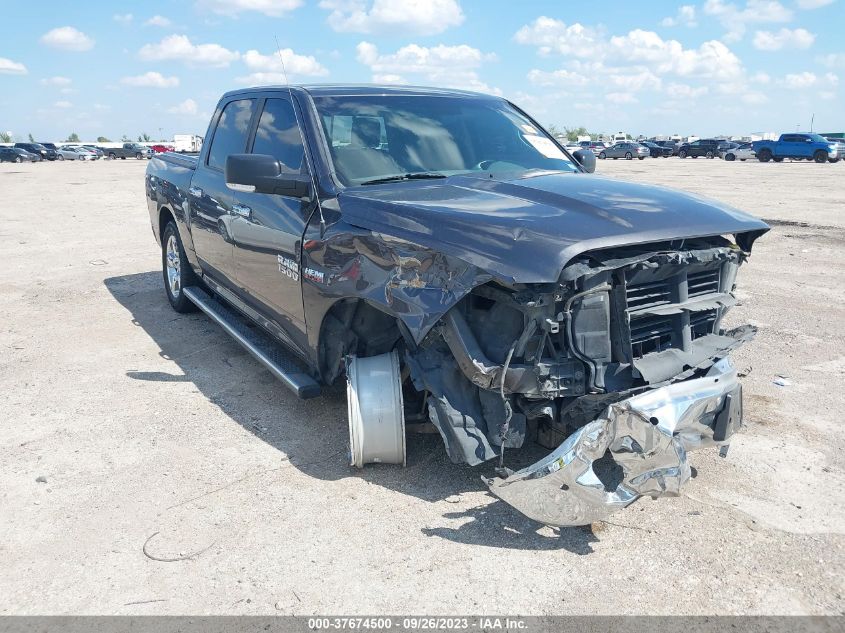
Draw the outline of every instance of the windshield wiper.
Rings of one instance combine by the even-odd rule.
[[[359,183],[362,185],[368,185],[385,183],[409,180],[436,179],[446,178],[447,176],[443,174],[435,172],[415,172],[385,177],[366,181]]]

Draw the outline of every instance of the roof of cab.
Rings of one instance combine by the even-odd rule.
[[[258,86],[230,91],[222,95],[226,97],[257,92],[282,91],[292,90],[299,92],[305,92],[315,97],[336,96],[389,96],[414,95],[463,97],[500,99],[496,96],[470,91],[430,87],[397,85],[359,84],[301,84],[297,85],[278,85]]]

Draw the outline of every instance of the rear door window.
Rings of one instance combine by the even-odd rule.
[[[208,165],[214,169],[224,170],[226,159],[230,154],[245,153],[247,141],[250,124],[255,107],[255,99],[244,99],[230,102],[224,107],[214,134],[208,157]]]

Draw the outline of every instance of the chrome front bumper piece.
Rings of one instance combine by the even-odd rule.
[[[642,496],[677,496],[691,474],[686,452],[693,449],[728,445],[731,435],[742,425],[742,392],[736,371],[729,358],[717,362],[704,377],[688,380],[646,392],[611,405],[596,419],[582,427],[544,459],[505,478],[494,478],[486,481],[492,493],[530,518],[547,525],[560,526],[585,525],[605,518],[615,511],[629,505]],[[608,453],[623,471],[622,481],[610,492],[593,470],[593,463]]]

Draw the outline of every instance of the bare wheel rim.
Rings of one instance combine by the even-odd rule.
[[[169,235],[166,245],[165,260],[169,291],[174,298],[177,297],[181,289],[180,258],[178,243],[175,235]]]

